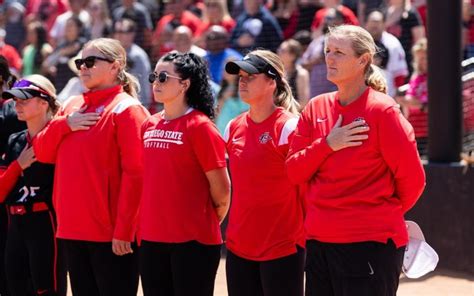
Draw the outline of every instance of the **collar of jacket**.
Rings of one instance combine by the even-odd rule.
[[[90,107],[91,106],[95,106],[100,104],[106,100],[112,97],[123,91],[122,85],[115,85],[117,86],[110,87],[110,88],[87,92],[83,94],[85,104]]]

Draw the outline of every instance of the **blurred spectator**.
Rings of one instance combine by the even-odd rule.
[[[188,27],[193,33],[194,37],[202,22],[197,16],[185,9],[186,7],[184,2],[179,0],[166,0],[165,5],[165,14],[157,24],[155,31],[153,34],[153,60],[156,60],[160,57],[173,49],[172,36],[175,29],[179,26],[183,25]]]
[[[134,21],[136,25],[136,31],[134,43],[141,47],[146,51],[149,51],[151,48],[151,33],[153,29],[153,25],[151,21],[151,17],[149,12],[143,4],[135,0],[122,0],[122,6],[117,7],[113,12],[113,19],[114,23],[124,18],[130,19]]]
[[[290,39],[283,42],[279,47],[277,52],[281,59],[285,68],[286,79],[291,87],[293,95],[300,105],[301,109],[306,105],[310,98],[309,72],[300,65],[296,63],[299,58],[302,54],[302,47],[296,40]]]
[[[40,21],[45,23],[48,33],[53,26],[55,21],[58,16],[64,13],[68,10],[68,5],[66,0],[28,0],[26,6],[26,23],[36,20],[36,21]]]
[[[409,0],[389,0],[386,17],[386,31],[392,34],[399,39],[404,49],[406,56],[406,60],[410,75],[413,71],[411,49],[414,43],[425,36],[424,28],[420,17],[417,11],[411,5]]]
[[[302,30],[302,31],[295,32],[297,33],[293,36],[293,39],[297,41],[301,45],[302,49],[301,51],[302,53],[306,52],[307,49],[311,42],[313,41],[312,36],[310,31],[306,30]]]
[[[322,35],[316,38],[312,41],[303,55],[301,61],[302,66],[310,72],[310,97],[312,98],[320,94],[338,90],[335,85],[327,79],[327,71],[324,52],[325,34],[327,33],[330,26],[336,26],[344,23],[344,16],[341,11],[334,8],[326,9],[326,14],[323,20]]]
[[[228,60],[242,60],[242,55],[238,52],[228,47],[229,43],[229,34],[225,28],[221,26],[212,26],[206,34],[206,44],[207,52],[204,57],[207,62],[209,71],[210,72],[211,80],[219,84],[221,83],[223,73],[225,73],[224,69],[225,65]]]
[[[303,31],[310,31],[313,20],[315,15],[317,11],[324,7],[319,0],[298,0],[298,8],[299,14],[298,21],[296,29],[296,32]]]
[[[109,37],[112,32],[112,22],[109,15],[109,11],[106,0],[91,0],[87,6],[87,10],[91,18],[90,29],[90,40],[96,39],[102,37]]]
[[[426,31],[427,27],[427,5],[426,0],[411,0],[411,2],[413,6],[418,12],[421,18],[421,19]],[[464,0],[460,0],[462,1]]]
[[[193,44],[193,38],[192,31],[186,26],[179,26],[174,30],[172,38],[173,44],[173,48],[177,51],[181,53],[191,52],[203,58],[206,54],[206,51],[202,48],[199,47]]]
[[[313,32],[315,37],[320,36],[323,32],[324,24],[324,20],[326,16],[329,9],[335,9],[342,15],[344,24],[359,25],[358,19],[352,11],[347,7],[341,4],[341,0],[326,0],[323,2],[325,7],[317,11],[314,17],[311,28]]]
[[[235,22],[230,15],[227,8],[227,0],[205,0],[205,8],[203,12],[203,21],[195,34],[198,39],[196,40],[196,44],[201,47],[205,46],[205,34],[210,27],[214,25],[218,25],[224,27],[230,34],[235,26]]]
[[[136,29],[136,25],[131,19],[124,19],[116,22],[114,26],[114,38],[118,40],[125,49],[127,56],[127,71],[138,78],[141,88],[138,95],[141,102],[146,108],[149,108],[152,102],[151,91],[151,86],[147,79],[152,70],[148,56],[144,50],[134,43]]]
[[[357,15],[358,4],[359,0],[342,0],[341,3],[343,5],[348,8],[352,11],[354,15]]]
[[[26,38],[27,44],[23,50],[22,57],[23,55],[23,76],[35,74],[43,74],[41,66],[46,58],[52,53],[53,49],[49,44],[46,29],[42,22],[34,21],[27,26],[27,34]]]
[[[386,63],[374,63],[382,69],[387,81],[388,93],[391,97],[395,97],[397,92],[397,88],[405,84],[406,79],[408,76],[408,68],[406,63],[404,50],[399,40],[391,34],[385,31],[385,22],[383,13],[376,10],[368,15],[366,25],[367,31],[372,35],[379,50],[375,57],[385,55],[386,59]]]
[[[8,44],[5,43],[6,31],[2,28],[0,28],[0,55],[4,56],[7,61],[9,66],[10,66],[10,70],[13,74],[18,76],[21,72],[22,66],[22,60],[19,54],[16,49],[12,46]]]
[[[195,15],[199,18],[202,19],[204,14],[203,13],[204,9],[205,11],[205,5],[202,0],[181,0],[183,3],[186,10],[189,11]]]
[[[228,1],[229,7],[229,11],[233,19],[237,19],[239,15],[243,13],[244,9],[244,7],[243,0],[234,0],[229,2]],[[314,0],[317,1],[319,0]]]
[[[421,155],[426,155],[428,131],[428,89],[427,85],[428,71],[427,52],[428,46],[426,38],[421,38],[413,47],[412,52],[414,59],[414,72],[410,79],[409,87],[404,97],[396,99],[404,109],[405,116],[412,125],[414,129],[419,151]]]
[[[26,33],[26,29],[24,24],[24,20],[25,8],[20,2],[12,2],[8,7],[6,11],[5,18],[5,29],[6,33],[5,42],[15,48],[19,51],[23,48],[25,40]]]
[[[73,96],[81,95],[88,90],[86,88],[84,85],[79,77],[78,78],[79,71],[76,66],[74,61],[81,58],[82,54],[82,51],[79,51],[78,54],[71,58],[68,62],[69,69],[76,74],[76,75],[69,79],[69,80],[61,92],[57,94],[57,99],[62,105],[65,101]]]
[[[386,7],[386,1],[384,0],[359,0],[357,12],[358,21],[361,26],[365,26],[366,21],[368,16],[371,12],[375,10],[384,11]]]
[[[215,122],[221,134],[224,135],[225,130],[228,123],[233,119],[242,113],[248,110],[249,106],[241,100],[239,93],[239,79],[238,75],[232,75],[227,73],[223,67],[223,72],[221,75],[223,78],[220,84],[220,90],[217,96],[217,116]],[[236,60],[235,57],[228,57],[230,58],[224,61],[224,65],[228,62]]]
[[[272,8],[272,12],[273,16],[277,19],[282,31],[284,39],[290,38],[295,34],[298,22],[299,12],[297,4],[297,0],[276,0]]]
[[[71,71],[68,65],[69,59],[74,56],[80,51],[86,40],[83,36],[83,24],[78,17],[72,17],[67,20],[65,30],[65,37],[48,58],[44,61],[43,66],[47,74],[51,78],[58,92],[62,90],[70,78],[74,77],[75,73]]]
[[[230,42],[232,47],[242,53],[244,53],[255,48],[264,48],[275,52],[279,45],[283,40],[283,36],[279,24],[270,12],[262,4],[262,0],[244,0],[244,5],[245,11],[238,17],[236,26],[232,33],[231,40]]]
[[[6,152],[5,150],[8,138],[12,134],[25,129],[26,127],[25,123],[18,120],[16,114],[14,100],[4,100],[0,95],[0,158]],[[10,68],[7,60],[4,56],[0,55],[0,91],[9,90],[17,79],[10,71]],[[4,249],[5,237],[4,228],[7,224],[5,220],[6,216],[5,213],[0,210],[0,220],[3,221],[0,225],[0,254]],[[7,295],[5,284],[4,271],[4,255],[0,259],[0,291],[1,295]]]
[[[474,4],[474,0],[463,0],[463,12],[462,17],[465,30],[464,38],[465,58],[469,58],[474,57],[474,15],[473,10]]]
[[[66,24],[71,17],[77,17],[82,23],[82,30],[89,28],[90,22],[90,17],[89,13],[85,9],[87,0],[69,0],[69,5],[70,7],[68,11],[58,16],[50,32],[50,42],[53,48],[57,46],[64,41],[66,33]]]

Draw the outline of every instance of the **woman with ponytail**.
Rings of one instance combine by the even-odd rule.
[[[141,123],[150,115],[136,97],[138,85],[135,78],[126,72],[126,52],[117,40],[105,38],[98,38],[86,43],[82,51],[82,58],[74,60],[81,80],[88,91],[79,96],[72,97],[65,102],[55,119],[32,140],[37,161],[56,164],[53,201],[57,214],[58,226],[57,235],[67,255],[72,291],[73,295],[114,295],[135,296],[138,288],[138,260],[135,243],[138,211],[141,194],[143,170],[140,136]]]
[[[292,185],[286,173],[285,162],[289,147],[289,141],[297,123],[298,107],[286,78],[283,63],[277,55],[267,50],[256,50],[251,52],[241,60],[227,63],[225,68],[228,74],[239,75],[239,90],[242,100],[250,106],[249,110],[228,123],[224,136],[228,150],[233,197],[227,230],[226,245],[228,250],[226,264],[227,283],[229,295],[303,296],[304,246],[303,216],[304,209],[298,185]]]
[[[374,41],[370,34],[361,27],[344,25],[330,29],[326,38],[325,55],[329,80],[337,85],[338,91],[317,96],[310,101],[302,113],[290,146],[290,155],[286,161],[289,178],[296,184],[307,183],[306,202],[308,209],[305,220],[307,254],[306,269],[306,295],[365,296],[377,295],[396,296],[404,253],[408,238],[404,214],[413,207],[424,189],[425,177],[423,168],[417,152],[413,129],[403,116],[396,102],[386,94],[386,85],[379,71],[372,63],[376,49]]]
[[[144,296],[172,295],[177,296],[213,296],[215,278],[220,259],[221,241],[220,224],[225,218],[230,202],[230,183],[226,167],[225,144],[216,127],[211,121],[214,117],[214,101],[205,62],[195,54],[171,52],[160,59],[157,63],[153,73],[149,74],[149,81],[153,86],[154,100],[164,105],[163,111],[152,116],[142,125],[143,151],[145,167],[143,193],[140,211],[140,234],[142,242],[140,250],[140,268]]]

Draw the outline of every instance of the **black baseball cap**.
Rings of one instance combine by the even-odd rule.
[[[227,63],[225,67],[226,72],[230,74],[237,75],[241,69],[242,70],[247,73],[252,74],[264,74],[273,79],[281,78],[278,73],[273,66],[263,59],[257,56],[252,54],[248,54],[240,61],[232,61]]]
[[[46,78],[40,75],[35,74],[26,77],[16,82],[10,90],[7,90],[2,93],[2,97],[5,99],[16,98],[26,100],[34,97],[38,97],[44,100],[50,101],[55,98],[55,94],[56,90],[50,81]]]

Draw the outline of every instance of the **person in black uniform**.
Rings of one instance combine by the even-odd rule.
[[[14,133],[24,130],[26,126],[25,122],[18,121],[14,107],[14,100],[3,100],[0,95],[0,159],[5,152],[9,136]],[[8,62],[3,55],[0,55],[0,84],[1,92],[10,88],[16,80],[16,78],[10,71]],[[0,254],[4,254],[8,222],[8,218],[6,208],[2,205],[0,205]],[[4,296],[8,296],[6,285],[4,262],[4,256],[0,256],[0,295]]]
[[[63,273],[62,268],[58,268],[58,253],[55,235],[56,227],[56,222],[54,210],[52,206],[52,196],[54,172],[54,165],[36,162],[30,140],[45,127],[56,112],[59,106],[56,102],[56,90],[48,79],[40,75],[30,75],[16,82],[11,89],[3,92],[2,98],[14,100],[18,119],[27,123],[27,130],[12,134],[9,138],[7,147],[1,163],[7,169],[0,175],[0,201],[6,204],[9,217],[5,255],[5,267],[8,290],[11,296],[29,295],[28,286],[31,281],[35,295],[58,295],[58,273]],[[64,274],[59,281],[60,284],[65,278]]]

